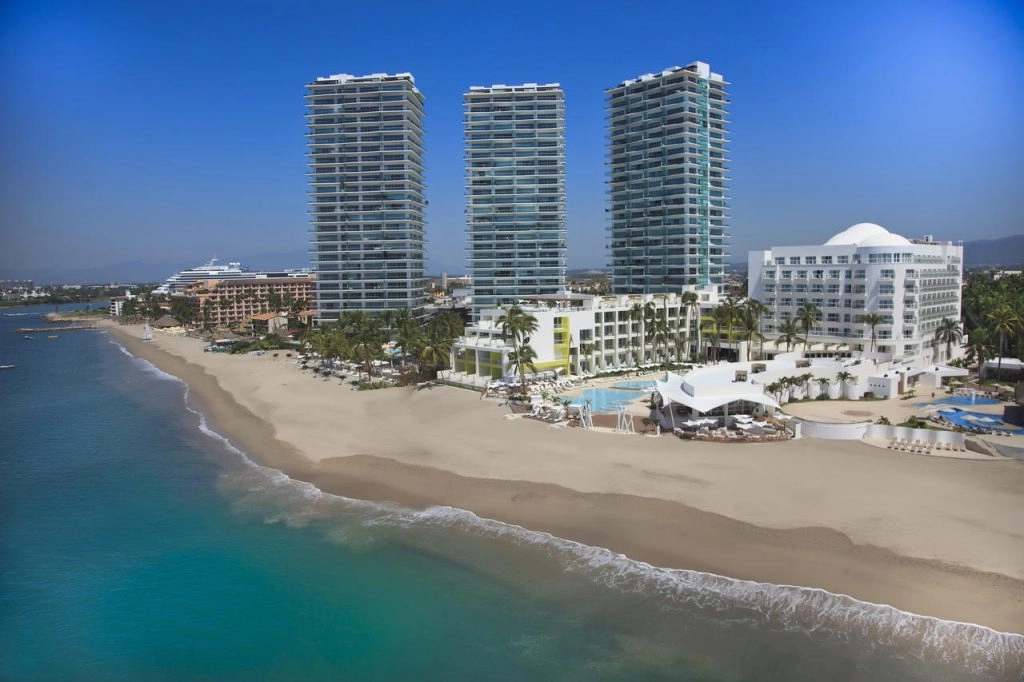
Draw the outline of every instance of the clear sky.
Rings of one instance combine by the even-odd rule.
[[[912,2],[545,2],[156,2],[57,2],[8,0],[0,5],[0,279],[7,273],[132,261],[191,261],[306,249],[307,235],[303,84],[332,73],[412,72],[427,101],[428,271],[462,272],[465,264],[462,93],[471,85],[560,81],[566,93],[569,267],[605,265],[604,89],[630,77],[701,59],[730,81],[731,260],[745,260],[745,251],[775,244],[818,243],[855,222],[873,221],[911,237],[930,233],[948,239],[994,238],[1024,232],[1024,3],[963,0]]]

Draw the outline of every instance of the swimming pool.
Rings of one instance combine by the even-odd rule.
[[[943,410],[938,413],[947,420],[962,427],[995,429],[1001,431],[1007,431],[1016,435],[1024,434],[1024,428],[1004,423],[1000,417],[996,415],[972,412],[956,408],[950,408],[949,411]]]
[[[917,406],[925,406],[935,404],[960,405],[985,405],[1000,404],[999,400],[979,395],[974,398],[973,402],[971,396],[953,395],[937,400],[921,403],[917,403]]]
[[[646,391],[628,387],[617,388],[613,387],[603,387],[601,388],[590,388],[583,390],[579,396],[560,396],[570,400],[575,403],[581,403],[590,402],[591,412],[595,414],[609,414],[616,413],[619,406],[627,404],[640,397],[648,395]],[[649,384],[643,388],[650,388]],[[643,382],[648,384],[651,382]]]

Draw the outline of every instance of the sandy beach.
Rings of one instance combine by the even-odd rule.
[[[1003,631],[1024,633],[1024,463],[1003,458],[949,459],[889,451],[858,442],[805,439],[778,443],[732,444],[685,442],[667,435],[659,438],[552,428],[531,419],[503,419],[509,410],[470,391],[447,387],[399,388],[360,392],[336,380],[315,377],[284,357],[203,353],[201,341],[157,332],[153,343],[141,343],[141,328],[109,326],[129,351],[189,383],[191,398],[217,428],[258,461],[332,493],[360,499],[389,500],[410,506],[449,505],[470,510],[479,515],[609,549],[655,565],[699,570],[743,579],[820,588],[921,614],[984,625]]]

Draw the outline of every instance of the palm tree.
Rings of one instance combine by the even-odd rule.
[[[861,322],[870,326],[871,350],[870,352],[874,353],[877,336],[876,333],[876,327],[884,321],[884,317],[880,314],[876,313],[866,313],[861,317]]]
[[[809,301],[805,301],[797,310],[795,318],[802,328],[805,336],[805,342],[809,346],[809,338],[811,329],[815,327],[821,315],[820,309],[815,305]]]
[[[743,310],[739,319],[741,336],[747,341],[748,349],[751,347],[754,339],[758,339],[763,346],[763,335],[760,330],[761,326],[760,318],[752,307],[748,307]]]
[[[503,340],[511,340],[514,344],[520,344],[539,328],[535,317],[527,313],[518,305],[512,305],[498,320],[498,324],[501,330],[501,336]]]
[[[734,321],[738,319],[740,315],[741,309],[738,299],[729,295],[717,310],[722,310],[722,321],[726,328],[727,337],[731,352],[734,341]]]
[[[415,349],[417,344],[422,338],[422,329],[406,308],[401,309],[396,317],[395,327],[396,331],[396,344],[401,350],[401,357],[403,369],[405,367],[409,353]]]
[[[852,373],[844,370],[837,373],[836,380],[840,385],[840,396],[842,399],[846,386],[854,381],[855,377]]]
[[[641,355],[646,364],[647,358],[647,347],[654,345],[654,339],[657,316],[656,304],[652,301],[648,301],[643,308],[643,329],[644,347]]]
[[[972,333],[968,339],[966,347],[971,354],[977,359],[979,378],[981,374],[985,361],[994,355],[996,351],[993,341],[991,332],[987,329],[983,327],[978,327]]]
[[[630,329],[631,335],[631,345],[634,350],[633,355],[638,367],[639,365],[639,339],[642,335],[642,324],[644,317],[644,308],[642,304],[638,302],[633,304],[628,313],[628,318],[631,323]],[[641,323],[635,328],[633,323]]]
[[[422,365],[431,368],[435,376],[437,371],[446,366],[451,352],[451,340],[437,328],[433,328],[428,325],[426,331],[418,345],[418,358]]]
[[[662,310],[657,312],[652,324],[652,340],[655,346],[661,346],[663,349],[663,359],[666,366],[668,365],[669,350],[670,330],[664,311]]]
[[[799,344],[805,340],[799,334],[799,328],[796,321],[792,318],[784,318],[779,326],[779,334],[774,343],[777,348],[782,342],[786,343],[787,349],[788,353],[794,344]]]
[[[936,347],[943,342],[946,346],[946,358],[947,362],[951,357],[953,343],[959,343],[963,336],[961,331],[959,322],[949,318],[943,318],[940,322],[934,333],[934,342]]]
[[[746,302],[746,307],[748,314],[748,318],[752,318],[756,320],[757,324],[757,334],[754,338],[759,339],[759,348],[758,359],[763,359],[763,342],[764,340],[762,324],[764,315],[770,310],[762,303],[755,299],[748,299]]]
[[[820,377],[816,379],[816,380],[819,385],[820,394],[825,394],[827,397],[828,387],[832,381],[828,377]]]
[[[991,330],[999,336],[999,340],[996,378],[999,379],[1001,372],[1001,364],[1005,349],[1005,342],[1006,336],[1016,333],[1022,327],[1022,319],[1018,313],[1007,304],[1002,304],[986,313],[986,318],[991,326]]]
[[[509,361],[509,367],[519,374],[520,378],[521,392],[524,397],[527,393],[525,376],[527,372],[536,372],[536,368],[534,362],[537,356],[533,348],[529,345],[518,345],[513,348],[508,357]]]
[[[699,337],[700,331],[699,317],[700,305],[700,300],[697,293],[690,291],[685,291],[681,297],[681,306],[686,308],[686,339],[687,337],[686,355],[688,359],[692,357],[691,330],[694,319],[698,320],[696,327],[698,338],[697,344],[700,345]]]

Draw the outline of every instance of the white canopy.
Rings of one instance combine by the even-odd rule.
[[[780,407],[777,401],[763,392],[742,392],[702,396],[692,396],[682,390],[681,383],[655,381],[655,390],[661,397],[664,405],[680,404],[703,414],[723,405],[740,400],[769,406],[777,409]],[[749,388],[745,384],[743,388]]]

